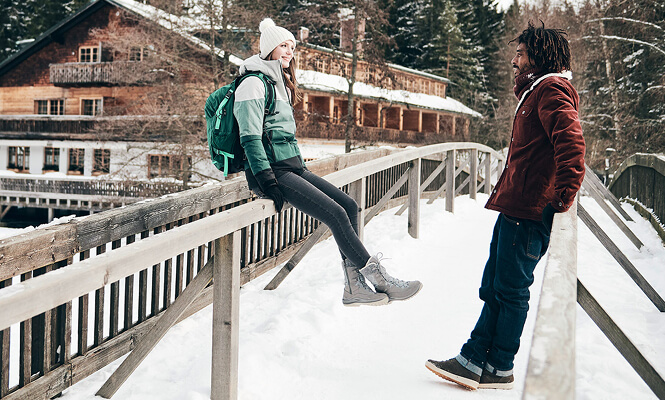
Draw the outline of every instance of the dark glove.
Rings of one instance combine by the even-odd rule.
[[[558,212],[549,202],[543,210],[542,215],[542,221],[545,226],[551,231],[552,227],[554,214]]]
[[[266,196],[273,200],[277,212],[281,212],[284,202],[283,195],[277,184],[273,184],[266,187],[263,191]]]

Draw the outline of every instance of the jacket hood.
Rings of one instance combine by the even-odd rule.
[[[291,96],[286,89],[282,68],[280,60],[267,60],[261,59],[259,55],[257,54],[243,61],[239,70],[240,76],[250,71],[258,71],[268,76],[276,82],[275,88],[277,93],[277,99],[282,99],[290,104],[291,100]]]
[[[279,83],[283,81],[282,69],[280,60],[262,60],[258,54],[243,61],[240,67],[239,73],[242,75],[249,71],[260,71]]]

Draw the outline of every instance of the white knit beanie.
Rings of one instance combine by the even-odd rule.
[[[285,41],[290,40],[296,45],[296,41],[294,35],[286,29],[281,27],[276,26],[273,20],[269,18],[265,18],[259,25],[259,29],[261,33],[260,40],[260,52],[259,54],[260,58],[264,59],[280,44]]]

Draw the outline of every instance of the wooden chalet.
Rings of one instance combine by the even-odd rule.
[[[132,0],[95,0],[49,30],[0,65],[0,192],[4,192],[16,175],[1,171],[13,171],[22,177],[47,174],[60,180],[74,175],[80,180],[109,176],[115,179],[135,180],[174,179],[178,182],[223,178],[208,160],[202,114],[203,106],[210,88],[193,90],[190,103],[195,106],[191,118],[198,144],[187,149],[192,154],[182,154],[182,146],[164,133],[175,116],[134,106],[139,99],[147,97],[170,73],[148,63],[151,52],[150,43],[140,42],[119,52],[104,35],[111,26],[133,26],[137,20],[164,18],[165,12]],[[361,61],[357,73],[355,114],[357,127],[354,139],[359,142],[410,144],[439,142],[467,138],[469,119],[481,115],[445,95],[449,79],[394,65],[383,71]],[[295,106],[299,126],[299,137],[343,139],[343,124],[348,104],[344,77],[351,71],[349,55],[306,43],[306,30],[301,30],[295,59],[299,70],[298,78],[305,95],[303,101]],[[194,28],[177,31],[190,44],[209,49]],[[137,126],[150,132],[147,136],[133,134]],[[62,203],[46,201],[47,207],[61,207]],[[238,66],[242,59],[231,55],[230,61]],[[0,205],[20,204],[1,198]],[[259,48],[255,42],[245,56]],[[221,59],[221,49],[210,49]],[[28,191],[35,186],[27,182],[23,188]],[[41,200],[27,204],[43,205]],[[115,204],[126,204],[126,199]]]

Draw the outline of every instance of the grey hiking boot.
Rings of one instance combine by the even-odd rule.
[[[367,285],[362,274],[360,274],[358,268],[347,259],[342,262],[345,278],[345,284],[343,298],[343,302],[344,306],[353,306],[368,305],[375,306],[384,305],[389,303],[389,299],[387,295],[383,293],[376,293]]]
[[[376,256],[372,256],[364,267],[360,271],[373,285],[376,291],[380,293],[386,293],[391,301],[402,300],[406,300],[412,297],[419,292],[422,287],[422,283],[418,281],[405,281],[394,278],[387,273],[385,269],[380,263],[381,252]]]

